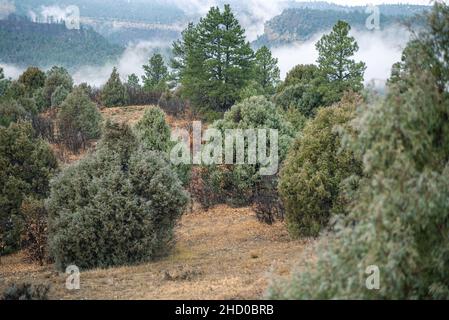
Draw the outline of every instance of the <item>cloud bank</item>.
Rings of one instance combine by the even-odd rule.
[[[245,1],[235,0],[168,0],[168,2],[176,6],[185,12],[188,16],[198,17],[206,15],[212,5],[221,7],[225,4],[229,3],[244,29],[246,30],[246,34],[249,41],[256,40],[257,36],[263,34],[265,22],[277,15],[279,15],[286,6],[286,2],[282,0],[247,0]]]
[[[8,17],[8,16],[16,11],[15,5],[13,1],[9,0],[0,0],[0,19],[3,19]]]
[[[409,32],[403,28],[392,28],[382,31],[357,31],[353,30],[351,33],[355,38],[359,45],[359,49],[354,58],[357,61],[362,61],[366,63],[367,67],[365,74],[365,83],[374,80],[382,82],[389,78],[392,65],[400,60],[402,51],[410,37]],[[283,80],[287,72],[295,66],[299,64],[315,64],[318,56],[315,46],[316,42],[320,39],[323,34],[318,34],[312,39],[304,43],[281,47],[272,49],[273,55],[279,59],[279,66],[281,70],[281,76]]]
[[[4,64],[0,63],[0,67],[3,68],[4,72],[5,78],[17,79],[25,70],[24,68],[21,68],[14,65],[8,64]]]
[[[74,81],[78,84],[84,82],[97,87],[104,85],[110,76],[111,73],[114,66],[116,66],[123,80],[127,79],[128,75],[133,73],[141,77],[143,74],[143,65],[148,63],[149,58],[154,52],[162,50],[168,47],[168,43],[158,42],[141,41],[137,43],[131,43],[126,49],[122,56],[117,63],[109,62],[102,66],[85,66],[78,69],[73,75]]]

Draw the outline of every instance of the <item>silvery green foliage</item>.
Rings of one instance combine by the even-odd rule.
[[[228,111],[224,114],[224,119],[216,121],[212,127],[218,129],[223,132],[223,137],[226,129],[268,129],[274,129],[279,131],[279,154],[281,161],[285,159],[289,148],[295,135],[292,125],[286,121],[273,103],[263,96],[255,96],[247,99],[235,105]]]
[[[101,132],[100,126],[102,119],[101,114],[94,103],[90,99],[89,97],[82,88],[75,88],[66,98],[60,106],[60,110],[58,114],[58,119],[59,133],[66,142],[71,138],[73,134],[81,134],[88,139],[98,138]],[[58,89],[54,92],[57,93]]]
[[[316,248],[318,256],[315,262],[308,261],[286,282],[276,282],[270,289],[270,297],[275,298],[306,299],[341,299],[356,298],[393,299],[449,299],[449,291],[449,98],[447,93],[449,56],[440,48],[447,48],[448,38],[449,9],[447,5],[437,3],[429,19],[427,31],[409,44],[390,82],[388,98],[383,102],[363,109],[357,119],[360,133],[356,139],[348,139],[347,143],[363,156],[365,178],[361,179],[355,201],[350,205],[348,217],[338,219],[332,233],[322,239]],[[369,265],[378,265],[380,273],[380,290],[368,290],[365,284],[368,276],[365,271]]]
[[[158,107],[153,107],[145,111],[144,115],[134,128],[134,131],[137,138],[142,147],[147,150],[158,151],[164,153],[168,158],[171,148],[176,144],[171,141],[171,129],[166,121],[164,112]],[[190,180],[191,166],[183,164],[173,165],[174,169],[184,186],[186,186]]]
[[[224,138],[226,129],[268,129],[273,129],[278,130],[279,138],[278,144],[279,148],[279,159],[280,163],[285,159],[289,148],[293,140],[295,133],[291,124],[285,120],[274,104],[262,96],[247,99],[238,104],[234,105],[230,110],[225,113],[224,119],[216,121],[212,126],[222,132]],[[257,183],[260,179],[259,171],[260,165],[255,165],[246,164],[242,165],[218,166],[214,165],[209,167],[209,175],[211,178],[207,183],[214,183],[213,189],[220,193],[223,199],[233,205],[246,205],[251,203],[254,191]]]
[[[58,86],[53,93],[51,97],[51,106],[55,107],[59,107],[64,101],[69,94],[70,92],[63,86]]]
[[[129,128],[108,123],[104,137],[97,151],[78,163],[68,168],[52,182],[51,194],[47,204],[49,209],[50,223],[50,250],[58,268],[62,269],[72,264],[82,268],[104,267],[137,263],[149,260],[166,253],[173,238],[173,229],[177,220],[181,215],[188,201],[188,197],[181,184],[164,155],[158,152],[139,149]]]
[[[140,121],[136,124],[135,128],[135,132],[137,137],[144,147],[150,150],[165,152],[169,151],[171,143],[170,138],[170,132],[171,134],[170,126],[166,123],[165,118],[165,114],[160,108],[154,107],[145,111],[144,115]]]

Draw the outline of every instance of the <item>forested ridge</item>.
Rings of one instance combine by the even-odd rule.
[[[366,7],[343,10],[333,6],[313,7],[304,6],[300,8],[292,8],[284,10],[281,14],[266,22],[264,33],[253,43],[256,47],[264,45],[271,46],[285,45],[290,43],[307,41],[318,33],[328,31],[337,21],[342,20],[348,23],[356,30],[366,30],[366,21],[370,14],[365,12]],[[407,10],[407,6],[403,7],[403,11],[401,14],[398,8],[394,10],[385,4],[384,9],[379,9],[380,15],[380,29],[384,30],[394,25],[405,25],[410,22],[415,26],[424,23],[414,15],[423,12],[426,7],[420,7],[413,10]]]
[[[107,61],[117,59],[123,51],[123,48],[117,45],[111,44],[102,36],[90,28],[83,27],[79,30],[73,30],[67,29],[64,23],[35,23],[24,17],[12,15],[7,20],[0,20],[0,37],[1,41],[0,52],[0,62],[25,67],[31,65],[47,68],[53,65],[59,65],[71,69],[83,65],[97,65],[105,63]]]

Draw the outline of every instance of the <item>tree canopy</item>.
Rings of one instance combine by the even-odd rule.
[[[114,67],[110,77],[107,82],[104,86],[101,93],[101,100],[103,104],[107,107],[111,107],[124,106],[127,101],[127,94],[126,89],[121,80],[118,72],[116,67]]]
[[[146,90],[152,91],[156,90],[163,91],[167,86],[166,81],[167,83],[169,72],[168,74],[168,69],[161,54],[155,53],[149,60],[149,64],[143,66],[145,74],[142,78],[145,91]]]
[[[196,106],[221,111],[227,110],[238,100],[241,90],[250,79],[254,56],[253,52],[245,38],[245,32],[232,12],[229,5],[225,5],[223,12],[217,7],[212,7],[204,18],[196,25],[190,24],[182,35],[182,39],[174,43],[173,48],[174,57],[172,65],[183,88],[183,93]]]
[[[323,36],[316,45],[319,56],[317,60],[320,70],[323,76],[329,82],[325,86],[325,100],[328,102],[337,102],[345,91],[350,90],[358,93],[363,87],[364,72],[366,68],[365,62],[356,62],[352,58],[359,48],[355,38],[348,34],[352,27],[346,22],[342,21],[338,21],[331,33]]]

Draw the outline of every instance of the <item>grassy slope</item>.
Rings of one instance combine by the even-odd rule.
[[[81,291],[69,291],[65,289],[65,274],[60,274],[50,265],[42,267],[24,262],[24,255],[20,253],[2,258],[0,269],[0,293],[9,283],[28,281],[34,283],[51,283],[50,298],[55,299],[236,299],[257,299],[262,298],[271,275],[288,275],[291,269],[298,260],[299,255],[310,245],[309,241],[291,241],[283,223],[278,223],[273,226],[268,226],[258,222],[251,208],[230,208],[226,206],[218,206],[207,212],[195,209],[183,216],[176,229],[177,242],[173,253],[162,260],[141,265],[83,272],[81,276]],[[143,114],[146,107],[103,109],[103,117],[134,124]],[[186,121],[169,118],[169,123],[173,126],[184,126]]]

